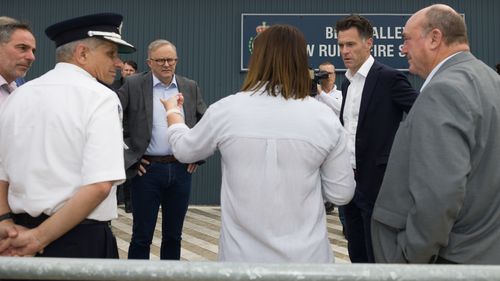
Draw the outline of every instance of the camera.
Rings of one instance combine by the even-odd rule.
[[[312,82],[310,96],[314,96],[313,97],[317,95],[317,84],[320,84],[321,80],[326,79],[329,77],[329,73],[326,71],[316,71],[311,68],[310,69],[310,76],[312,80]]]

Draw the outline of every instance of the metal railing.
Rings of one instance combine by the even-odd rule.
[[[204,262],[163,261],[129,260],[81,259],[47,258],[14,258],[0,257],[0,279],[41,280],[174,280],[182,281],[193,280],[209,281],[214,280],[297,280],[342,280],[346,281],[355,280],[359,281],[394,280],[402,281],[407,280],[429,281],[460,280],[486,280],[491,281],[500,280],[500,266],[454,265],[420,265],[356,264],[261,264],[239,263]]]

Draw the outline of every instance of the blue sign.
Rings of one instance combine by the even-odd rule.
[[[292,25],[298,28],[304,33],[307,43],[307,50],[309,57],[309,66],[315,69],[322,63],[326,61],[330,61],[335,65],[337,70],[342,71],[346,70],[340,55],[335,29],[335,22],[347,16],[347,14],[241,14],[242,39],[241,58],[241,70],[244,71],[248,70],[249,59],[252,51],[252,43],[255,36],[266,28],[274,24],[287,24]],[[361,14],[371,22],[374,28],[372,55],[379,61],[396,69],[408,71],[408,64],[406,58],[401,52],[403,41],[403,28],[411,14]]]

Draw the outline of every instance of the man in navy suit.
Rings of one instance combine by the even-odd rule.
[[[367,19],[358,15],[351,15],[335,23],[341,55],[347,69],[346,78],[342,85],[342,91],[343,99],[340,116],[341,121],[349,134],[352,154],[351,161],[355,173],[356,185],[356,190],[353,200],[347,205],[343,207],[345,216],[349,255],[352,262],[370,263],[374,261],[371,239],[370,224],[373,209],[384,174],[394,137],[404,113],[409,111],[418,94],[412,87],[404,74],[394,69],[375,61],[370,52],[373,45],[373,27]]]
[[[173,152],[167,140],[167,130],[166,113],[161,103],[160,98],[166,99],[179,93],[183,93],[184,101],[182,111],[187,126],[192,127],[200,120],[206,109],[200,90],[196,82],[175,73],[178,60],[176,48],[170,41],[159,39],[149,44],[147,62],[151,71],[130,76],[125,79],[125,83],[117,92],[123,106],[124,142],[129,147],[125,151],[125,165],[127,176],[131,181],[131,195],[133,212],[133,231],[128,254],[128,259],[149,259],[151,245],[160,205],[162,213],[162,240],[159,259],[180,260],[181,238],[183,224],[188,205],[191,186],[191,175],[196,169],[196,163],[181,163],[173,156]]]

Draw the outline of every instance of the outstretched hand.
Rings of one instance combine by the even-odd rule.
[[[184,101],[184,99],[182,93],[178,93],[177,95],[173,96],[168,99],[164,99],[160,98],[160,100],[162,103],[166,111],[170,109],[172,109],[176,108],[181,109],[183,105]]]

